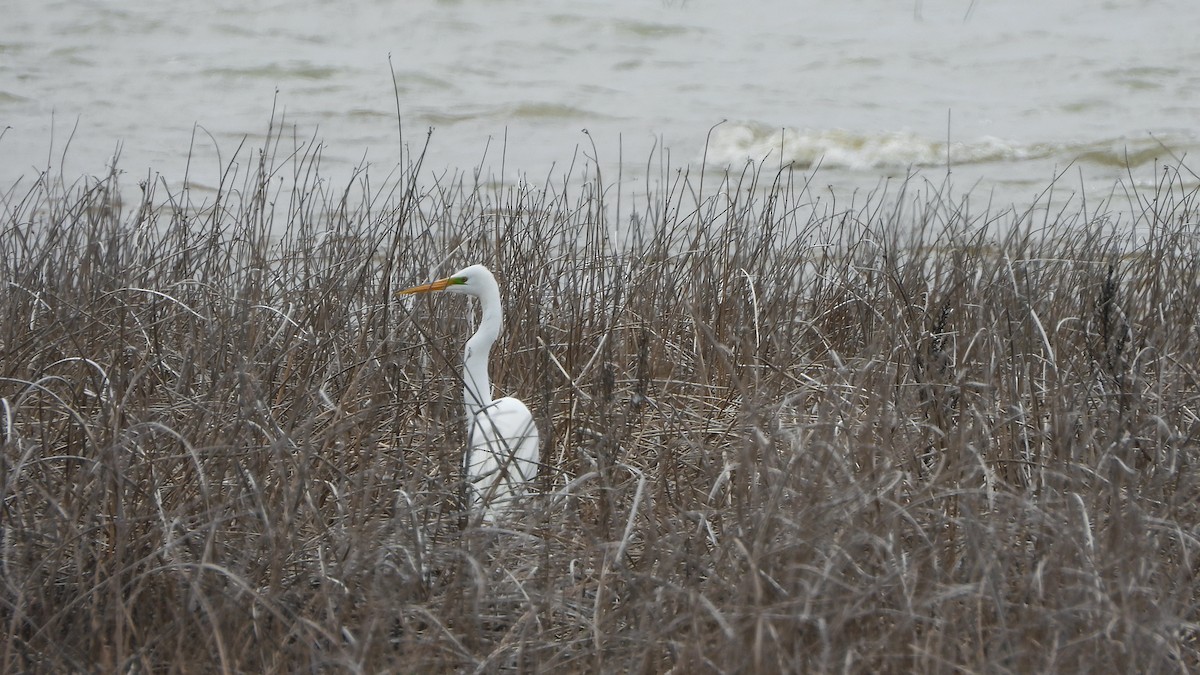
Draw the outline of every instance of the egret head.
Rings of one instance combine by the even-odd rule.
[[[437,280],[430,283],[401,290],[396,294],[404,295],[424,293],[442,290],[481,297],[489,291],[497,288],[497,284],[493,275],[485,266],[477,264],[465,268],[448,277]]]

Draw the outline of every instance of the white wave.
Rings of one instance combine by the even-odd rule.
[[[947,159],[947,145],[945,141],[932,140],[907,132],[858,133],[844,130],[804,130],[771,128],[764,125],[731,123],[723,125],[714,130],[707,152],[708,164],[718,166],[736,165],[748,161],[777,160],[806,168],[819,164],[823,167],[859,170],[880,168],[945,166]],[[949,161],[953,164],[970,164],[1003,161],[1016,161],[1046,157],[1062,149],[1048,145],[1023,145],[992,137],[982,137],[971,141],[951,142],[949,146]]]

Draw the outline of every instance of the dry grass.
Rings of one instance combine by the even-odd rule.
[[[300,152],[274,165],[269,152],[205,197],[145,184],[143,204],[117,206],[115,178],[37,185],[0,196],[0,421],[3,443],[0,670],[144,672],[1099,672],[1185,672],[1200,668],[1200,422],[1200,213],[1172,169],[1154,193],[1127,195],[1138,220],[1114,225],[1103,211],[977,210],[930,187],[844,202],[810,191],[802,176],[753,166],[715,182],[661,166],[644,190],[618,192],[589,166],[541,186],[495,188],[461,175],[418,185],[416,164],[375,186],[362,174],[342,190],[319,179],[318,155]],[[493,361],[494,381],[532,407],[545,439],[538,497],[508,528],[479,528],[461,515],[459,352],[472,324],[465,298],[393,300],[392,291],[472,261],[489,264],[504,285],[508,327]]]

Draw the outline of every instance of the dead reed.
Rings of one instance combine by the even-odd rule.
[[[590,163],[540,185],[490,186],[467,174],[419,182],[419,161],[376,186],[364,172],[339,189],[319,177],[319,153],[300,150],[277,161],[266,151],[205,194],[145,183],[142,204],[118,204],[116,175],[67,185],[48,179],[0,195],[0,459],[1,671],[218,672],[1188,672],[1200,668],[1200,419],[1200,223],[1196,194],[1169,168],[1152,194],[1127,193],[1136,220],[1116,223],[1102,207],[1061,212],[983,207],[913,183],[848,202],[810,188],[805,176],[754,165],[716,180],[661,166],[639,190],[607,182]],[[531,406],[545,437],[538,497],[506,528],[470,527],[461,514],[459,352],[472,324],[466,299],[393,300],[392,291],[473,261],[489,264],[504,285],[507,329],[493,358],[493,380]]]

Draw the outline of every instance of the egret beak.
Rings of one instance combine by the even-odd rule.
[[[406,295],[445,290],[453,281],[453,277],[448,277],[426,284],[412,287],[402,290],[396,292],[396,295]]]

